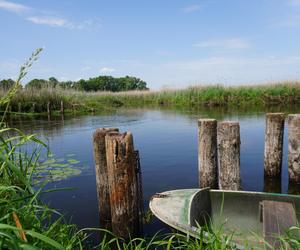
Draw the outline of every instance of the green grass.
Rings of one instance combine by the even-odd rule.
[[[76,112],[81,113],[110,111],[122,107],[188,107],[190,108],[202,106],[245,106],[254,105],[262,107],[275,105],[300,104],[300,82],[279,82],[272,84],[246,86],[226,87],[221,85],[209,86],[199,86],[189,87],[185,89],[173,90],[149,91],[135,91],[114,93],[108,92],[86,92],[70,90],[65,90],[57,88],[36,90],[28,89],[18,89],[17,95],[14,95],[11,101],[9,110],[13,112],[32,113],[41,113],[47,111],[47,103],[50,102],[50,107],[53,112],[59,112],[61,103],[63,101],[66,112]],[[0,92],[0,97],[7,94],[4,92]]]

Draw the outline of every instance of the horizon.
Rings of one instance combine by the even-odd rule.
[[[102,1],[74,2],[69,0],[57,1],[17,1],[0,0],[0,22],[6,24],[1,26],[0,79],[10,78],[15,79],[20,67],[30,55],[33,50],[39,47],[45,48],[38,61],[30,70],[24,83],[35,78],[45,78],[54,77],[61,81],[85,79],[102,75],[110,75],[114,77],[131,76],[137,77],[147,82],[147,86],[153,90],[167,88],[182,88],[194,85],[222,84],[226,86],[264,83],[300,79],[300,32],[300,0],[268,0],[245,2],[234,0],[223,2],[214,0],[190,1],[133,1],[129,2],[115,1],[106,2]]]

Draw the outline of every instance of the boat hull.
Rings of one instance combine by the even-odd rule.
[[[277,194],[257,192],[230,191],[218,190],[211,190],[212,189],[186,189],[169,191],[154,195],[150,202],[150,208],[154,215],[168,225],[178,230],[196,237],[200,235],[200,230],[205,230],[204,234],[207,238],[209,229],[213,229],[217,230],[222,228],[222,232],[226,235],[233,235],[233,241],[239,249],[243,249],[243,245],[262,247],[264,243],[263,236],[263,227],[261,217],[261,201],[266,200],[288,202],[292,203],[296,211],[300,211],[300,197],[293,195]],[[296,212],[298,221],[300,221],[300,214]]]

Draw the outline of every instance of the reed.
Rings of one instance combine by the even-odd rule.
[[[19,89],[17,94],[11,99],[11,109],[14,113],[20,111],[20,104],[22,112],[26,113],[31,112],[38,112],[36,113],[46,112],[48,101],[53,111],[59,111],[61,101],[63,101],[67,111],[80,111],[84,112],[109,110],[121,107],[146,107],[144,106],[185,107],[212,106],[245,106],[249,105],[268,106],[277,105],[296,104],[300,104],[300,82],[278,82],[269,84],[228,87],[220,85],[208,86],[192,86],[185,89],[174,89],[155,91],[142,91],[112,92],[87,92],[54,88],[50,88],[37,90],[29,89]],[[2,90],[0,93],[1,98],[7,94]]]

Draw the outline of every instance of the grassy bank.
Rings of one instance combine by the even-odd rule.
[[[61,106],[61,101],[63,101],[65,110],[72,112],[96,112],[115,109],[122,107],[145,107],[149,106],[160,107],[184,107],[213,106],[245,106],[250,105],[265,106],[295,104],[300,104],[300,82],[284,82],[282,83],[247,86],[225,87],[220,85],[210,86],[200,86],[177,90],[145,91],[117,92],[119,93],[103,92],[85,92],[70,90],[65,90],[56,88],[36,90],[24,89],[20,89],[17,94],[12,98],[10,111],[15,112],[21,111],[25,113],[32,112],[40,113],[47,111],[47,103],[50,102],[50,109],[53,111],[59,111]],[[0,97],[5,95],[5,92],[0,92]]]

